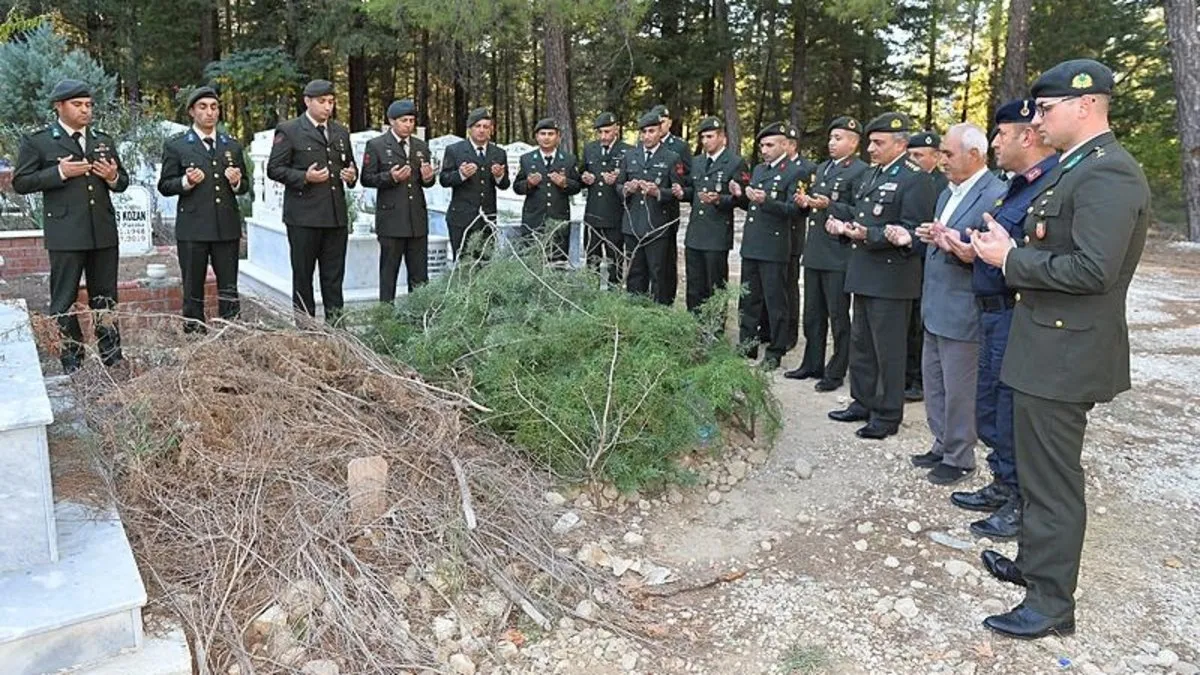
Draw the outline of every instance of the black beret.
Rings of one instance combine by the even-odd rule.
[[[202,86],[193,90],[188,97],[187,102],[187,108],[190,109],[200,100],[207,98],[215,99],[219,101],[219,98],[215,89],[208,86]]]
[[[798,128],[793,125],[789,123],[784,123],[784,129],[786,137],[792,140],[798,140],[800,134]]]
[[[1002,104],[996,111],[994,121],[996,125],[1007,123],[1030,123],[1034,116],[1036,107],[1033,99],[1019,99]]]
[[[55,103],[80,98],[90,98],[91,94],[89,86],[85,83],[81,81],[70,79],[64,79],[56,84],[51,93],[50,98],[50,102]]]
[[[769,136],[780,135],[787,136],[787,125],[783,122],[774,122],[764,127],[756,136],[756,141],[760,141],[764,138]]]
[[[309,82],[304,88],[303,93],[303,97],[319,97],[334,94],[334,84],[328,80],[318,79]]]
[[[941,138],[936,132],[928,131],[922,131],[909,137],[909,148],[921,148],[926,147],[936,149],[940,148]]]
[[[889,112],[880,115],[871,121],[866,127],[866,133],[869,134],[875,132],[898,132],[911,133],[913,125],[910,118],[905,113]]]
[[[657,127],[661,122],[661,117],[657,114],[653,112],[649,112],[639,117],[638,124],[639,129],[643,129],[649,127]]]
[[[594,122],[593,128],[598,129],[617,124],[616,116],[610,112],[601,112],[596,118]]]
[[[724,129],[724,124],[720,118],[713,116],[709,116],[701,119],[698,128],[698,133],[714,130],[720,130]]]
[[[665,118],[671,118],[670,112],[666,105],[659,104],[654,106],[650,109],[649,114],[654,115],[660,119]]]
[[[855,118],[848,116],[842,116],[833,120],[828,127],[828,131],[831,132],[838,129],[850,131],[857,134],[862,134],[862,129],[861,125]]]
[[[538,121],[534,129],[534,133],[544,130],[552,130],[559,131],[560,127],[555,119],[547,117]]]
[[[388,120],[394,120],[406,116],[414,116],[416,113],[416,107],[413,101],[409,99],[404,99],[392,102],[388,107],[386,112]]]
[[[1104,65],[1091,59],[1076,59],[1060,63],[1042,74],[1033,84],[1031,94],[1033,98],[1068,96],[1076,96],[1088,94],[1111,94],[1114,86],[1114,77],[1112,71]]]
[[[480,107],[472,110],[468,115],[466,121],[466,125],[468,128],[472,127],[479,122],[483,120],[491,120],[492,118],[487,108]]]

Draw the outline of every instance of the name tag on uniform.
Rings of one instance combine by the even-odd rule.
[[[898,188],[898,184],[894,182],[889,182],[884,184],[879,187],[880,190],[895,190]]]

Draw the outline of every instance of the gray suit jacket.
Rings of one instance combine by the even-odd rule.
[[[964,341],[977,341],[979,334],[979,314],[972,286],[972,266],[930,244],[927,248],[921,310],[924,326],[930,333],[948,339]],[[991,209],[1006,192],[1005,184],[989,172],[985,172],[970,189],[951,215],[946,226],[960,232],[981,226],[983,214]],[[939,195],[934,217],[941,213],[950,198],[950,189],[946,188]]]

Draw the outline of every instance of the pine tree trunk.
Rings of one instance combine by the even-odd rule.
[[[429,108],[431,100],[430,95],[428,62],[430,54],[429,45],[429,34],[427,30],[422,30],[420,36],[420,50],[417,60],[415,71],[415,86],[417,102],[418,125],[424,126],[428,129],[427,133],[432,136],[432,129],[430,129],[430,112]],[[455,120],[451,128],[457,131],[461,130],[465,124],[465,120]]]
[[[794,24],[792,54],[790,120],[793,126],[802,133],[806,122],[804,111],[806,96],[807,66],[807,26],[809,21],[806,0],[793,0],[793,12]]]
[[[933,103],[936,92],[935,88],[937,69],[937,48],[939,33],[938,25],[939,21],[938,0],[931,0],[930,4],[928,33],[926,37],[927,63],[927,74],[925,82],[925,114],[924,129],[933,130]]]
[[[726,128],[728,146],[741,153],[741,135],[736,96],[736,76],[734,62],[735,49],[728,32],[728,6],[726,0],[714,0],[714,20],[717,28],[722,60],[722,111]]]
[[[1029,84],[1028,69],[1028,58],[1030,35],[1030,20],[1032,9],[1032,0],[1011,0],[1008,19],[1008,33],[1005,51],[1005,59],[1000,88],[1000,101],[1005,102],[1027,96]]]
[[[974,67],[974,60],[978,20],[979,0],[972,0],[968,9],[970,23],[969,28],[968,49],[966,59],[964,83],[963,104],[960,121],[965,123],[968,119],[970,101],[972,78]]]
[[[1177,124],[1180,136],[1183,168],[1183,189],[1188,227],[1189,240],[1200,243],[1200,70],[1197,66],[1200,61],[1200,17],[1195,0],[1163,0],[1171,54],[1171,62],[1176,91]]]
[[[348,122],[351,132],[361,131],[369,128],[367,98],[368,92],[366,59],[361,51],[349,56],[347,66],[349,85],[348,97],[349,101],[349,118]]]

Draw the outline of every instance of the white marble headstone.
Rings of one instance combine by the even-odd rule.
[[[124,192],[111,194],[116,217],[119,240],[119,253],[121,257],[144,255],[153,252],[153,231],[152,218],[153,198],[149,189],[139,185],[130,185]]]

